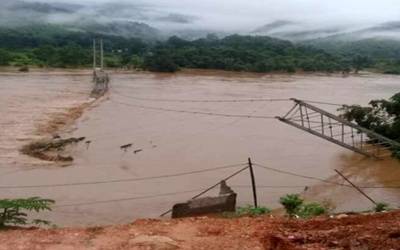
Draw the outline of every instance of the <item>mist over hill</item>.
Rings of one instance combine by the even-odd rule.
[[[378,3],[371,0],[354,0],[350,3],[340,0],[328,3],[317,0],[299,1],[255,0],[251,1],[237,0],[209,0],[195,1],[167,0],[7,0],[0,0],[0,49],[3,49],[3,62],[14,65],[35,64],[55,66],[65,65],[71,66],[70,60],[64,60],[65,51],[79,58],[73,50],[90,51],[92,37],[103,36],[110,66],[126,66],[135,61],[134,65],[156,51],[160,51],[161,58],[165,57],[164,53],[175,55],[172,61],[179,67],[193,67],[251,71],[285,70],[328,71],[347,70],[352,64],[357,65],[359,60],[364,65],[373,66],[383,72],[400,72],[400,7],[389,0],[382,0]],[[45,53],[49,48],[53,53],[51,62],[31,53]],[[280,47],[270,50],[271,41],[279,41]],[[334,64],[323,60],[331,57],[336,59]],[[152,58],[153,62],[166,63],[168,58],[159,62],[157,58]],[[90,58],[86,58],[80,65],[86,65]],[[241,49],[237,47],[239,43],[244,43]],[[180,48],[175,43],[186,45]],[[317,65],[325,65],[321,69]]]
[[[329,26],[319,27],[318,24],[310,24],[285,20],[279,20],[267,24],[253,30],[250,34],[257,35],[270,36],[293,41],[304,41],[320,39],[326,39],[338,41],[354,41],[373,38],[386,38],[400,41],[400,22],[387,22],[359,28],[355,28],[350,26]]]
[[[201,3],[184,3],[173,0],[169,1],[157,0],[144,1],[140,0],[136,1],[121,0],[117,1],[105,0],[96,1],[86,0],[79,1],[73,0],[1,0],[0,5],[0,27],[15,28],[26,26],[55,24],[71,30],[129,37],[137,37],[156,40],[164,40],[173,35],[190,40],[206,37],[210,33],[216,34],[220,37],[233,34],[269,36],[299,42],[324,38],[345,41],[353,41],[374,38],[400,39],[400,22],[394,18],[376,18],[370,17],[371,21],[344,19],[338,20],[319,17],[320,13],[315,13],[315,19],[306,15],[306,11],[288,14],[292,6],[281,4],[275,4],[273,8],[265,9],[264,12],[271,11],[270,15],[261,15],[261,11],[254,7],[258,6],[262,9],[266,4],[257,0],[258,4],[252,3],[245,5],[244,1],[238,0],[231,1],[229,6],[223,6],[227,10],[217,9],[222,3],[215,3],[211,6],[208,0],[205,0]],[[287,10],[280,13],[276,11],[283,7]],[[233,6],[242,7],[243,9],[233,10]]]

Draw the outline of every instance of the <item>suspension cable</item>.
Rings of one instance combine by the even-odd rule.
[[[151,106],[138,105],[130,103],[127,103],[119,101],[111,100],[112,102],[117,103],[123,105],[145,109],[163,111],[170,112],[185,113],[189,114],[206,115],[211,116],[226,117],[235,118],[235,117],[240,118],[244,118],[265,119],[276,119],[276,117],[274,116],[257,116],[253,115],[235,114],[214,113],[214,112],[195,111],[185,110],[170,109],[166,108]]]
[[[119,92],[115,91],[117,95],[132,99],[140,100],[144,101],[163,102],[169,102],[190,103],[216,103],[247,102],[273,102],[290,101],[290,99],[288,98],[261,98],[239,99],[173,99],[153,98],[141,97],[123,94]]]
[[[206,169],[187,172],[178,173],[174,174],[169,174],[156,176],[136,178],[121,179],[109,180],[100,181],[82,182],[69,183],[55,184],[32,185],[14,186],[0,186],[0,189],[13,189],[36,188],[45,188],[54,187],[77,186],[89,185],[102,184],[117,183],[130,182],[141,181],[157,179],[169,178],[182,176],[195,174],[214,171],[233,168],[245,165],[244,163],[242,164],[237,164],[211,168]]]

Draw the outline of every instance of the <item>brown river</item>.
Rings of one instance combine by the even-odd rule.
[[[33,159],[19,153],[18,149],[31,140],[40,138],[45,131],[39,129],[47,122],[67,109],[89,101],[88,96],[92,85],[90,71],[37,71],[26,74],[7,72],[0,72],[0,187],[4,198],[36,196],[51,198],[57,201],[54,211],[42,215],[59,226],[72,226],[126,223],[140,217],[157,217],[178,202],[182,202],[241,168],[241,166],[181,176],[167,176],[182,173],[229,165],[246,163],[248,158],[261,165],[294,173],[344,183],[333,170],[337,168],[359,185],[378,188],[365,188],[365,192],[377,201],[389,203],[393,207],[400,206],[400,188],[381,188],[387,186],[400,186],[400,161],[389,159],[378,161],[361,156],[273,119],[216,116],[170,111],[176,110],[196,112],[274,117],[285,114],[294,104],[290,101],[240,102],[178,102],[170,100],[221,100],[263,98],[285,99],[293,97],[301,99],[337,103],[366,105],[370,99],[388,98],[400,90],[400,77],[365,73],[358,76],[343,77],[338,75],[269,75],[204,71],[187,71],[176,74],[126,73],[112,72],[110,93],[100,101],[92,104],[76,122],[60,132],[61,137],[84,136],[92,143],[78,145],[73,150],[74,163],[70,166],[62,166]],[[372,208],[371,202],[351,188],[326,184],[317,181],[270,171],[255,166],[255,173],[259,203],[270,208],[279,208],[279,197],[289,193],[300,193],[310,200],[329,202],[338,211],[360,211]],[[249,172],[245,171],[228,182],[237,193],[239,205],[252,204],[252,197]],[[325,110],[336,112],[337,106],[317,105]],[[98,182],[90,185],[52,185],[84,182]],[[132,144],[126,151],[120,149],[121,145]],[[139,179],[162,175],[166,178]],[[49,185],[52,187],[34,187],[38,185]]]

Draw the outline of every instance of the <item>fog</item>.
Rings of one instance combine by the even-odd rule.
[[[279,21],[290,21],[291,25],[284,25],[274,30],[275,35],[287,32],[316,32],[321,31],[328,34],[334,33],[338,30],[346,32],[374,27],[387,22],[395,22],[400,20],[400,5],[397,0],[339,0],[333,1],[311,0],[211,0],[85,0],[24,0],[30,3],[39,2],[57,6],[77,5],[68,11],[57,11],[45,13],[29,12],[29,8],[25,8],[25,19],[32,14],[35,20],[44,20],[51,22],[59,23],[92,19],[98,21],[126,21],[143,22],[161,30],[174,30],[195,29],[226,32],[250,32],[267,24]],[[15,4],[16,0],[1,0],[0,5],[3,10],[1,14],[6,17],[4,5],[11,2]],[[8,16],[16,16],[14,8]]]

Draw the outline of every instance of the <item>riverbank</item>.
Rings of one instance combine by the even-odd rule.
[[[339,215],[334,218],[321,217],[307,220],[291,219],[280,217],[263,216],[254,218],[246,217],[231,219],[203,217],[166,220],[140,219],[131,224],[114,226],[79,228],[49,229],[19,229],[0,231],[0,249],[47,249],[139,249],[234,249],[267,249],[292,250],[309,249],[397,249],[400,244],[400,211],[393,211],[384,213],[370,214]]]
[[[341,77],[360,76],[364,76],[369,74],[391,75],[395,76],[400,74],[394,73],[386,73],[382,70],[371,68],[362,70],[357,73],[351,72],[344,74],[341,72],[330,72],[318,71],[312,72],[300,70],[291,73],[279,71],[262,72],[240,71],[233,71],[218,69],[183,68],[182,68],[175,72],[153,72],[145,70],[139,68],[133,69],[113,67],[104,68],[107,72],[121,74],[133,74],[137,73],[146,74],[156,74],[168,76],[175,75],[182,75],[182,74],[210,76],[214,75],[227,76],[251,76],[255,77],[268,76],[334,76]],[[91,66],[83,67],[68,68],[46,67],[40,67],[30,64],[28,73],[20,71],[21,67],[9,66],[0,66],[0,74],[11,73],[27,74],[32,73],[51,73],[55,74],[59,73],[74,74],[90,74],[93,70]]]

